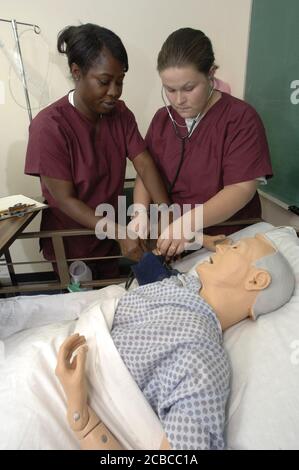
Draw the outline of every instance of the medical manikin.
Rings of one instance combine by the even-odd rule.
[[[259,316],[276,310],[288,301],[292,295],[295,284],[294,275],[287,261],[272,243],[269,234],[246,238],[232,245],[220,244],[209,260],[198,265],[196,269],[198,276],[182,275],[136,288],[124,295],[118,304],[111,333],[114,342],[124,362],[160,420],[165,433],[159,449],[225,449],[224,430],[226,402],[229,394],[230,374],[229,362],[222,344],[222,332],[237,323],[249,317],[255,321]],[[88,405],[88,393],[85,375],[85,363],[88,347],[85,338],[77,334],[66,339],[59,350],[56,374],[64,390],[67,401],[67,417],[69,425],[79,440],[81,449],[96,449],[111,450],[122,449],[121,445],[102,421]],[[130,341],[135,346],[128,351]],[[75,360],[69,361],[76,350]]]

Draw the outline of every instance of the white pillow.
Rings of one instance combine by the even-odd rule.
[[[288,260],[296,275],[296,288],[293,296],[287,304],[275,311],[260,318],[255,322],[247,320],[229,329],[224,335],[225,346],[230,356],[232,368],[232,385],[228,409],[228,416],[226,428],[228,447],[235,449],[299,449],[299,359],[299,302],[299,243],[294,229],[290,227],[283,227],[271,230],[271,238],[282,253]]]

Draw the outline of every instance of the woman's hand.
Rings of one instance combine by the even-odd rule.
[[[129,226],[123,227],[118,226],[117,240],[120,246],[122,255],[127,258],[133,261],[138,262],[141,258],[145,251],[147,251],[146,246],[143,239],[139,239],[137,233],[129,228]]]
[[[210,251],[216,251],[216,245],[220,244],[218,243],[225,244],[230,244],[231,242],[231,240],[230,239],[226,239],[226,237],[224,234],[213,236],[211,236],[203,234],[203,239],[202,241],[203,247]]]
[[[196,250],[202,247],[202,207],[201,205],[197,208],[186,212],[180,216],[174,212],[170,211],[166,212],[166,214],[170,220],[169,225],[165,228],[165,214],[162,213],[160,221],[162,228],[160,236],[157,243],[157,251],[168,259],[180,255],[185,250]],[[193,230],[193,226],[197,228]],[[172,216],[174,220],[171,219]]]
[[[121,250],[121,254],[125,257],[130,259],[133,261],[138,262],[142,256],[144,252],[143,248],[136,232],[131,230],[127,227],[121,224],[117,224],[112,220],[108,219],[108,217],[102,217],[97,223],[95,231],[97,238],[101,239],[105,239],[106,237],[110,239],[115,239],[118,243]]]
[[[157,242],[157,253],[162,255],[166,257],[166,259],[170,259],[180,254],[184,251],[186,245],[189,241],[184,235],[183,227],[182,218],[177,218],[174,222],[169,224],[161,233]]]
[[[118,243],[119,243],[122,255],[127,258],[133,261],[138,262],[141,258],[145,250],[144,249],[143,244],[139,242],[141,241],[138,239],[131,239],[128,235],[127,238],[123,239],[118,239]]]
[[[67,338],[62,344],[59,350],[57,364],[55,372],[64,390],[68,404],[68,420],[73,430],[76,431],[84,428],[88,420],[87,399],[87,386],[85,372],[85,365],[88,347],[87,349],[85,337],[78,334],[74,334]],[[76,356],[72,356],[76,350]],[[80,418],[76,419],[79,414]]]
[[[149,231],[150,225],[150,223],[147,215],[147,211],[143,211],[138,211],[129,223],[127,227],[129,231],[132,231],[136,233],[140,239],[147,239]]]

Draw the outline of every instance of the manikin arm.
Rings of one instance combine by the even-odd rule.
[[[85,364],[88,347],[87,349],[85,337],[75,334],[66,339],[59,349],[57,365],[55,372],[64,390],[67,401],[67,417],[69,425],[79,440],[81,449],[86,450],[120,450],[124,449],[120,443],[91,408],[87,405],[87,386],[85,374]],[[161,444],[161,449],[165,450],[171,449],[165,435]],[[77,353],[72,361],[73,354],[77,349]]]
[[[55,372],[64,390],[67,401],[67,420],[72,430],[79,440],[81,449],[100,450],[119,450],[123,448],[111,433],[87,404],[87,387],[85,373],[85,364],[87,352],[87,347],[85,338],[76,334],[67,338],[61,346],[58,355],[57,366]],[[73,353],[78,350],[76,355],[72,361],[71,360]]]
[[[79,431],[76,431],[71,427],[75,433],[76,436],[79,440],[80,446],[82,450],[120,450],[124,449],[124,448],[95,413],[90,407],[87,407],[88,411],[88,419],[87,423],[85,427]]]

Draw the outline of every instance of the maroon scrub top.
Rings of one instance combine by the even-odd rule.
[[[210,109],[195,129],[190,138],[186,139],[184,160],[176,182],[171,195],[172,201],[181,205],[186,204],[202,204],[214,196],[225,186],[264,177],[268,178],[272,176],[272,171],[267,141],[263,125],[256,111],[249,104],[223,92],[221,97]],[[154,159],[166,185],[170,186],[174,180],[180,160],[181,148],[181,140],[176,137],[172,123],[165,107],[158,110],[151,123],[146,138],[148,149]],[[261,206],[257,192],[253,199],[242,209],[235,214],[232,219],[243,219],[261,217]],[[205,233],[215,234],[220,233],[229,234],[245,226],[222,226],[206,228]],[[184,125],[184,120],[171,108],[172,115],[179,124]],[[178,131],[184,136],[187,132],[187,128],[178,127]]]
[[[50,177],[73,182],[78,198],[94,210],[101,203],[110,203],[117,209],[117,199],[123,192],[127,157],[132,160],[147,148],[140,134],[133,114],[122,101],[118,101],[115,109],[111,113],[102,115],[98,128],[69,103],[67,95],[40,112],[33,120],[29,129],[29,141],[27,151],[25,167],[25,174]],[[64,242],[67,258],[94,257],[118,253],[118,244],[112,240],[99,240],[94,236],[83,236],[81,237],[65,237]],[[50,208],[42,212],[41,230],[46,230],[83,228],[79,224],[57,209],[57,204],[43,183],[42,192]],[[41,244],[45,258],[51,260],[55,259],[51,239],[41,239]]]

